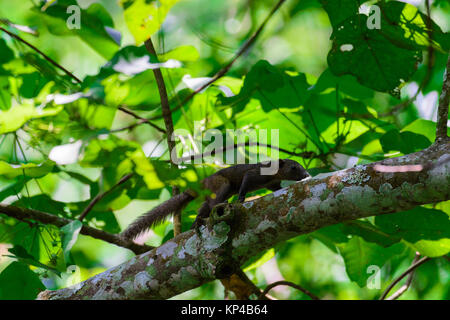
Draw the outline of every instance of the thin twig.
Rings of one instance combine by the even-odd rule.
[[[82,83],[82,81],[73,74],[45,54],[33,45],[28,42],[15,34],[8,31],[2,27],[0,27],[0,30],[4,31],[6,33],[10,36],[23,43],[38,53],[46,60],[61,70],[67,75],[71,77],[73,79],[78,83]]]
[[[288,281],[277,281],[267,286],[263,292],[261,293],[260,298],[264,297],[269,291],[275,287],[280,285],[284,285],[292,287],[302,292],[307,295],[313,300],[321,300],[316,295],[312,293],[308,290],[298,285]]]
[[[164,134],[166,134],[166,130],[165,130],[154,124],[149,120],[143,117],[142,117],[130,110],[129,110],[122,106],[119,106],[118,109],[119,110],[135,118],[140,120],[139,122],[130,126],[123,128],[114,130],[114,132],[121,131],[134,128],[135,127],[140,124],[145,123],[149,124],[150,126],[154,128],[160,132]]]
[[[210,80],[194,91],[189,95],[179,104],[171,110],[172,112],[178,110],[195,96],[213,83],[225,75],[231,68],[238,58],[242,56],[253,44],[261,33],[267,23],[280,7],[286,0],[279,0],[259,27],[255,32],[245,43],[231,60],[214,75]],[[155,120],[160,118],[162,116],[156,116],[149,119],[150,120]]]
[[[95,205],[98,202],[111,192],[116,188],[130,179],[133,175],[133,173],[130,173],[121,178],[119,181],[108,190],[104,192],[100,193],[98,193],[83,211],[78,219],[79,221],[83,221],[83,220]]]
[[[292,156],[296,156],[309,159],[316,157],[315,153],[311,151],[298,152],[290,151],[289,150],[268,144],[261,143],[255,142],[248,142],[246,143],[240,143],[229,146],[223,147],[219,149],[214,149],[210,151],[199,154],[192,155],[179,158],[180,163],[186,162],[213,156],[219,153],[223,153],[229,150],[235,149],[243,147],[248,147],[257,146],[277,150]]]
[[[74,221],[74,220],[61,217],[41,211],[13,206],[0,203],[0,213],[6,214],[6,215],[21,221],[27,221],[31,220],[40,222],[40,223],[53,225],[57,227],[62,227]],[[79,233],[98,239],[129,249],[138,255],[154,248],[146,245],[139,245],[131,241],[126,241],[117,235],[106,232],[98,229],[83,225]]]
[[[380,298],[379,300],[383,300],[386,299],[387,296],[390,291],[390,290],[406,276],[417,268],[424,263],[432,259],[429,257],[424,257],[418,261],[410,266],[410,267],[397,278],[392,282],[384,292]]]
[[[409,274],[405,284],[401,287],[393,294],[386,300],[395,300],[400,297],[403,293],[407,291],[411,285],[414,276],[414,272],[413,271],[409,273]],[[416,253],[416,254],[413,260],[412,264],[414,264],[418,261],[420,257],[420,253]]]

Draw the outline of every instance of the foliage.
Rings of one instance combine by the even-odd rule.
[[[201,191],[199,181],[220,167],[210,158],[203,164],[186,164],[178,169],[170,165],[166,139],[163,133],[121,111],[120,106],[164,129],[158,88],[152,69],[161,67],[168,91],[175,129],[185,129],[190,135],[176,144],[180,155],[195,141],[205,148],[209,143],[201,134],[208,129],[217,129],[225,142],[230,130],[242,129],[242,135],[264,129],[279,129],[280,157],[298,160],[312,175],[417,151],[428,147],[435,139],[434,110],[450,45],[450,34],[444,31],[450,20],[450,9],[445,1],[434,1],[432,9],[440,19],[429,20],[425,8],[396,1],[377,1],[381,11],[381,29],[366,28],[370,16],[358,12],[360,1],[301,0],[287,1],[272,18],[253,46],[235,62],[228,73],[180,107],[182,101],[227,63],[257,28],[276,2],[270,1],[190,1],[98,0],[87,6],[74,0],[58,0],[48,5],[41,1],[1,1],[0,26],[24,39],[75,75],[65,72],[28,45],[0,31],[0,202],[38,210],[76,220],[97,194],[107,192],[83,220],[85,224],[115,234],[141,213],[169,198],[173,187]],[[382,288],[409,266],[416,252],[433,258],[450,253],[450,202],[417,207],[412,210],[330,226],[273,248],[250,261],[243,268],[260,288],[267,284],[270,272],[279,271],[284,278],[308,288],[318,296],[337,299],[378,297],[381,291],[367,289],[368,267],[376,265],[381,269]],[[77,221],[61,228],[17,221],[0,214],[0,253],[7,243],[10,253],[0,258],[0,299],[33,299],[44,286],[53,290],[68,285],[67,268],[75,263],[80,269],[80,281],[132,257],[129,251],[79,234],[82,223]],[[416,271],[418,279],[426,285],[413,287],[402,297],[448,299],[450,291],[449,265],[436,258]],[[215,282],[182,294],[183,298],[223,298],[220,284]],[[173,236],[172,224],[167,222],[153,229],[148,244],[157,245]],[[69,29],[66,24],[69,15],[67,7],[82,4],[80,29]],[[202,200],[197,198],[183,212],[183,229],[188,229]],[[233,155],[275,155],[270,149],[247,146],[236,150]],[[158,45],[158,57],[149,55],[143,42],[151,36]],[[288,289],[279,293],[284,298],[307,298],[304,294]],[[410,100],[419,86],[421,103]],[[131,178],[118,186],[120,179],[131,173]],[[260,195],[268,191],[260,191],[249,195]],[[224,161],[225,154],[214,157]],[[435,63],[429,67],[431,54]]]

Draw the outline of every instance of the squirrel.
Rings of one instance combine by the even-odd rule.
[[[247,192],[255,191],[264,188],[274,191],[281,189],[281,180],[290,180],[299,181],[311,175],[297,162],[289,159],[280,159],[275,161],[252,164],[239,164],[222,169],[201,181],[203,188],[211,191],[212,195],[207,197],[198,212],[198,214],[191,228],[197,228],[202,224],[204,219],[208,217],[213,207],[218,204],[225,202],[234,195],[238,193],[239,202],[244,202]],[[182,193],[174,196],[151,210],[145,213],[133,222],[120,234],[123,239],[128,240],[132,240],[147,229],[162,222],[169,215],[182,208],[195,198],[198,195],[193,191],[188,189]],[[279,169],[271,174],[264,174],[264,169],[266,172],[275,167]]]

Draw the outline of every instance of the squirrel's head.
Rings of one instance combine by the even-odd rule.
[[[283,180],[292,180],[299,181],[307,177],[310,177],[309,173],[307,172],[303,166],[302,166],[297,162],[293,160],[287,159],[280,159],[279,162],[279,170],[277,174]]]

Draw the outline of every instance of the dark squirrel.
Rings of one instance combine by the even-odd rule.
[[[267,169],[275,163],[268,162],[253,164],[239,164],[220,170],[202,181],[203,188],[212,191],[212,196],[208,197],[202,205],[194,222],[193,227],[197,227],[201,225],[204,219],[208,217],[213,207],[218,204],[225,202],[236,193],[240,202],[244,202],[247,193],[253,191],[264,188],[274,191],[281,189],[281,180],[290,180],[299,181],[309,176],[308,172],[301,165],[295,161],[287,159],[278,160],[278,170],[270,175],[266,174],[262,174],[262,167]],[[127,240],[131,240],[135,238],[144,231],[155,225],[162,222],[165,218],[177,210],[182,208],[197,196],[192,190],[187,190],[169,199],[153,209],[142,215],[132,223],[121,233],[121,237]]]

